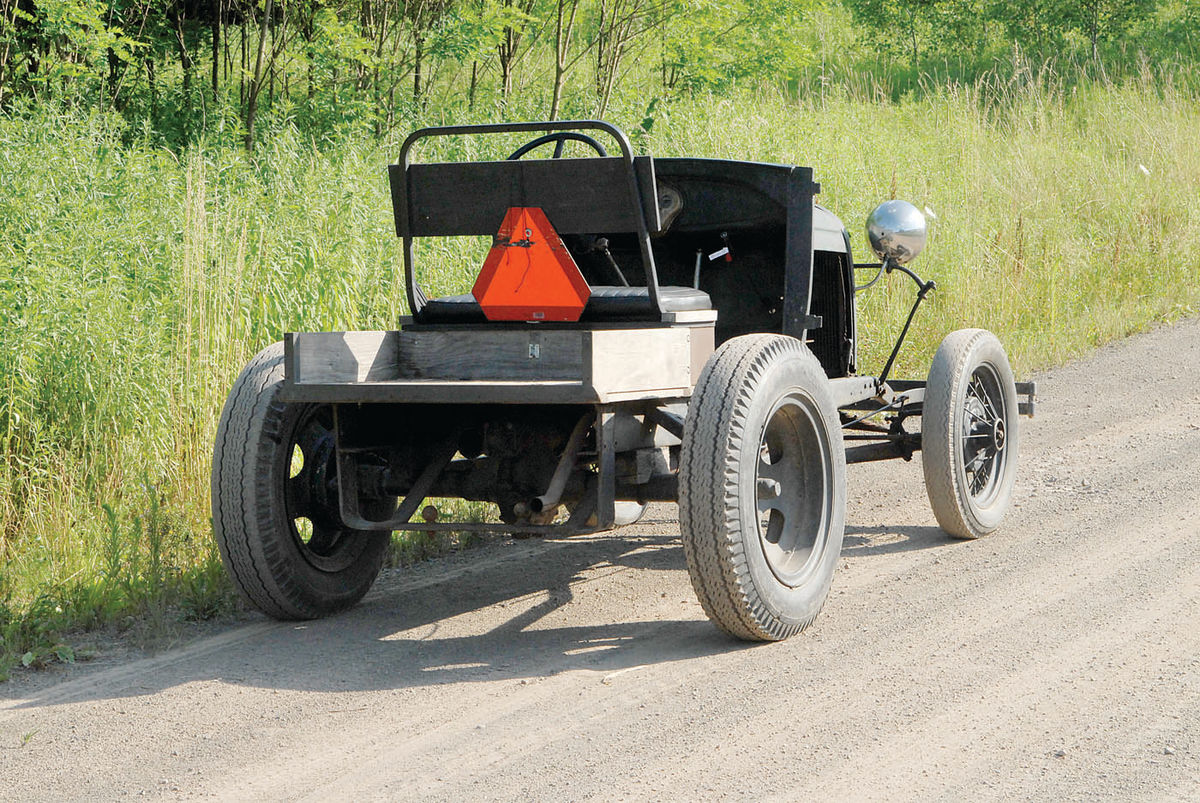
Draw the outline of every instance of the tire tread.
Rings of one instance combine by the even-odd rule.
[[[939,526],[953,537],[966,540],[976,539],[995,530],[998,525],[986,525],[969,515],[968,508],[972,503],[956,479],[957,466],[961,459],[957,454],[958,444],[955,428],[955,409],[963,382],[979,363],[974,354],[981,349],[993,349],[1001,358],[996,366],[1007,393],[1011,396],[1006,423],[1009,427],[1010,473],[996,503],[1002,516],[1011,498],[1012,476],[1015,471],[1015,454],[1018,447],[1015,394],[1012,384],[1011,371],[1001,345],[991,332],[978,328],[953,331],[944,338],[932,362],[928,378],[922,416],[922,465],[928,499]]]
[[[756,589],[740,532],[742,525],[737,501],[742,468],[737,458],[748,436],[757,440],[759,433],[746,433],[751,405],[765,372],[784,355],[810,361],[823,378],[824,373],[816,359],[798,340],[777,335],[755,334],[729,340],[707,364],[694,391],[686,423],[680,470],[680,522],[691,583],[707,616],[722,630],[739,639],[758,641],[782,640],[801,631],[815,619],[820,606],[800,622],[784,622],[771,610]],[[841,459],[839,436],[835,459]]]
[[[212,506],[214,535],[233,584],[249,604],[270,617],[283,620],[312,619],[340,611],[356,603],[366,592],[382,565],[384,543],[378,541],[374,549],[364,550],[362,562],[341,572],[334,580],[335,589],[318,587],[297,577],[298,571],[309,569],[288,536],[278,531],[286,516],[281,497],[271,488],[278,452],[270,447],[281,444],[280,426],[287,408],[277,397],[283,378],[283,343],[275,343],[258,353],[236,379],[219,420],[212,463]],[[366,537],[380,538],[379,534],[362,534]]]

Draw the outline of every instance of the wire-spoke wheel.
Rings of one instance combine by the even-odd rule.
[[[816,358],[796,339],[776,335],[754,335],[730,339],[710,359],[692,397],[683,438],[680,479],[680,522],[691,581],[709,618],[727,633],[748,640],[779,640],[797,633],[813,621],[827,596],[840,551],[845,518],[845,461],[840,426],[827,378]]]
[[[225,564],[238,590],[250,604],[271,617],[282,619],[306,619],[327,615],[353,605],[367,592],[379,572],[390,534],[345,528],[340,518],[332,406],[284,403],[277,398],[283,379],[283,344],[274,344],[255,357],[235,382],[220,419],[214,452],[212,482],[213,529]],[[385,516],[395,505],[395,499],[360,501],[368,515]]]
[[[944,339],[931,365],[922,414],[922,461],[929,500],[940,526],[955,537],[976,538],[996,529],[1010,506],[1016,470],[1018,442],[1016,389],[1007,356],[998,340],[986,330],[970,329],[953,332]]]

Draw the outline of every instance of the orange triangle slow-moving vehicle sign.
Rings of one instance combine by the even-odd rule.
[[[541,208],[533,207],[510,207],[507,212],[471,292],[490,321],[577,321],[590,297],[590,287]]]

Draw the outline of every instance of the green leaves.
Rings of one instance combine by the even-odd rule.
[[[110,60],[129,63],[145,45],[126,33],[119,22],[113,4],[99,0],[37,0],[35,14],[19,13],[36,37],[50,45],[41,52],[36,71],[28,70],[25,75],[27,80],[40,86],[44,91],[75,95],[103,82],[112,68]]]
[[[1200,4],[1192,0],[746,0],[227,0],[219,4],[181,0],[0,0],[0,109],[20,113],[30,102],[117,110],[134,130],[176,146],[200,139],[250,142],[293,126],[318,141],[368,133],[377,138],[424,122],[503,117],[589,116],[643,107],[648,97],[680,91],[725,93],[736,87],[784,87],[801,95],[873,85],[893,99],[947,79],[967,84],[995,70],[1017,77],[1032,63],[1089,75],[1102,66],[1104,76],[1136,75],[1143,64],[1172,64],[1192,81],[1200,54]]]
[[[75,663],[75,653],[73,648],[66,644],[58,643],[51,645],[40,645],[36,648],[23,653],[20,658],[20,665],[26,668],[41,668],[56,660],[63,663],[71,664]]]
[[[722,89],[747,80],[781,84],[795,79],[803,68],[813,62],[813,50],[801,34],[805,27],[806,16],[815,3],[787,0],[676,0],[666,30],[666,59],[681,86],[692,89]]]
[[[485,58],[491,55],[504,37],[506,29],[523,27],[538,20],[517,6],[497,0],[475,0],[475,2],[461,2],[453,6],[431,32],[428,41],[429,54],[436,58],[462,62]]]
[[[1159,0],[1034,0],[1018,3],[1001,0],[844,0],[874,46],[882,51],[907,59],[914,71],[937,59],[963,59],[983,70],[989,66],[990,57],[998,57],[1014,49],[1038,60],[1074,55],[1095,59],[1100,45],[1115,40],[1133,28],[1152,19]]]

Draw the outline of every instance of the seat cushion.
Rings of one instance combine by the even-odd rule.
[[[456,295],[430,299],[422,309],[417,318],[421,323],[478,323],[487,321],[479,304],[471,294]]]
[[[651,306],[648,287],[592,286],[589,299],[580,319],[585,322],[651,321],[658,319],[658,312]],[[421,323],[481,323],[487,320],[475,298],[470,293],[430,299],[418,317]],[[691,287],[666,286],[659,288],[659,296],[664,312],[679,312],[711,309],[711,301],[707,293]]]
[[[581,318],[582,321],[594,321],[656,320],[659,314],[651,305],[648,288],[644,287],[608,286],[591,287],[592,292]],[[679,312],[711,309],[711,301],[707,293],[691,287],[665,286],[659,288],[659,298],[664,312]]]

